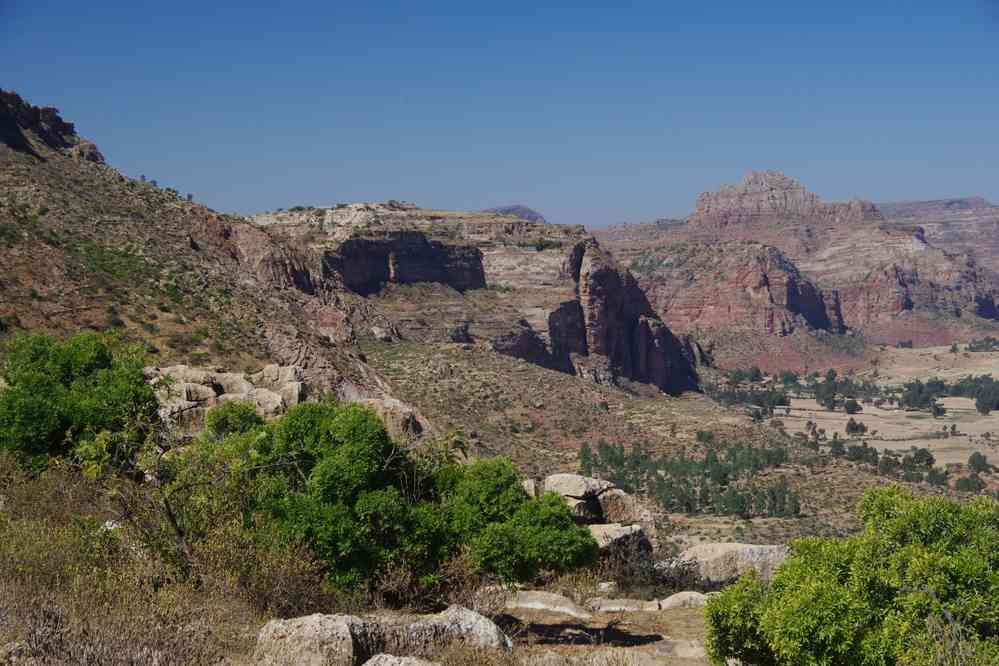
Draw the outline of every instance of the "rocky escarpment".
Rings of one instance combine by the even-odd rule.
[[[925,239],[935,246],[953,253],[964,253],[973,257],[978,264],[993,271],[999,271],[999,207],[979,196],[923,201],[908,201],[877,204],[890,224],[894,225],[917,226],[925,230]]]
[[[324,264],[327,269],[339,275],[344,285],[358,294],[367,295],[378,291],[387,284],[409,284],[423,282],[434,282],[446,284],[459,291],[483,288],[485,284],[481,250],[472,246],[450,244],[429,240],[423,232],[401,231],[380,239],[352,239],[344,242],[333,252],[324,253]]]
[[[254,217],[272,232],[290,238],[322,258],[322,273],[365,301],[353,305],[355,328],[371,330],[376,338],[421,340],[430,343],[460,341],[466,344],[486,344],[498,352],[605,383],[634,379],[673,393],[696,388],[696,345],[677,339],[656,314],[633,276],[617,265],[581,227],[532,222],[507,215],[423,210],[406,203],[388,202],[274,213]],[[397,288],[412,285],[418,293]]]
[[[981,210],[979,201],[923,207],[900,205],[888,210],[897,217],[889,221],[872,202],[827,203],[782,172],[749,172],[742,182],[702,194],[688,222],[642,234],[614,229],[601,237],[615,253],[631,256],[636,270],[643,273],[642,261],[650,263],[642,285],[654,292],[650,299],[667,322],[683,331],[687,325],[717,331],[728,316],[728,325],[779,336],[802,327],[794,321],[803,321],[811,329],[860,332],[868,340],[892,343],[902,340],[941,344],[966,336],[983,320],[995,320],[999,276],[968,253],[954,252],[960,244],[938,245],[942,233],[924,228],[913,210]],[[715,245],[729,250],[712,260],[686,266],[686,257],[667,258],[668,247],[709,247]],[[784,259],[769,266],[750,259],[755,243],[775,248]],[[771,356],[787,351],[762,340]],[[726,270],[712,270],[712,261]],[[739,251],[737,243],[749,244]],[[796,267],[790,271],[780,263]]]
[[[679,331],[746,330],[757,334],[787,336],[800,329],[820,330],[841,334],[845,328],[837,291],[824,292],[804,276],[793,263],[776,248],[751,242],[732,241],[719,243],[679,243],[644,252],[631,265],[656,310],[672,328]]]
[[[46,147],[80,159],[97,163],[104,163],[104,157],[93,143],[77,135],[73,123],[65,122],[55,107],[39,107],[29,104],[13,91],[0,90],[0,142],[18,151],[28,153],[36,157],[40,156],[33,143],[41,143]]]

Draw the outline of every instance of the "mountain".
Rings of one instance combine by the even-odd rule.
[[[927,241],[949,252],[970,254],[980,265],[999,272],[999,206],[990,203],[980,196],[937,200],[878,203],[878,207],[889,222],[922,227]]]
[[[769,284],[770,272],[759,266],[781,266],[779,283],[793,274],[792,284],[810,294],[820,294],[824,309],[839,313],[827,318],[831,323],[841,317],[843,330],[861,335],[868,341],[890,343],[911,339],[917,344],[941,344],[967,337],[983,327],[990,330],[999,316],[996,307],[999,276],[972,256],[943,247],[930,239],[922,227],[887,219],[874,203],[857,200],[844,203],[826,203],[794,179],[778,171],[749,172],[741,182],[701,194],[685,225],[648,225],[644,232],[614,228],[596,235],[617,256],[628,256],[644,287],[654,294],[651,298],[666,323],[682,331],[694,326],[713,335],[726,327],[724,313],[733,312],[732,325],[769,336],[785,337],[799,329],[840,333],[839,325],[825,326],[824,320],[805,316],[802,325],[790,325],[801,314],[782,288],[779,295],[752,285]],[[775,349],[764,353],[774,362],[789,343],[752,343]],[[729,279],[709,282],[713,266],[724,266]],[[696,308],[676,306],[683,301],[700,303]],[[668,267],[642,272],[642,265]],[[746,328],[739,321],[758,322]],[[678,302],[675,294],[688,295]],[[759,322],[773,322],[760,328]]]
[[[241,387],[274,376],[299,379],[313,397],[329,394],[414,416],[427,436],[458,427],[467,434],[470,455],[506,454],[529,470],[575,469],[575,453],[583,442],[640,440],[654,446],[667,445],[657,413],[671,404],[664,394],[698,390],[697,362],[704,360],[694,341],[675,336],[660,319],[631,274],[617,264],[581,226],[544,224],[505,214],[431,210],[395,201],[279,211],[249,218],[217,212],[151,180],[129,178],[107,164],[101,152],[54,109],[34,107],[12,92],[0,96],[0,338],[28,330],[63,335],[83,329],[115,330],[126,339],[144,343],[156,367],[192,366],[188,377],[225,377]],[[680,419],[680,437],[693,441],[698,419]],[[210,388],[192,380],[181,387],[196,393]],[[623,412],[622,418],[606,419],[608,408]],[[274,364],[290,370],[261,371]]]
[[[540,213],[526,206],[518,204],[509,205],[490,208],[483,211],[489,213],[495,213],[503,215],[511,215],[531,222],[546,223],[545,217]]]

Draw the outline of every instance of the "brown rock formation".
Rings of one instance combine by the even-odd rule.
[[[825,293],[804,277],[791,261],[775,248],[750,242],[731,241],[720,243],[682,243],[648,251],[639,257],[633,265],[642,286],[656,310],[673,329],[680,331],[740,329],[760,334],[786,336],[801,328],[843,333],[844,326],[837,292]]]
[[[889,210],[899,218],[888,221],[871,202],[826,203],[784,173],[751,171],[741,183],[701,195],[687,225],[662,225],[637,233],[633,225],[609,230],[601,239],[616,253],[629,256],[659,313],[673,326],[715,333],[732,324],[760,333],[784,336],[799,329],[837,332],[851,328],[870,340],[891,343],[905,339],[940,344],[969,333],[972,318],[996,320],[996,294],[999,289],[999,276],[967,255],[938,247],[936,240],[946,235],[938,223],[932,233],[916,222],[945,210],[961,212],[988,210],[980,201],[922,206],[899,205]],[[776,248],[781,257],[751,259],[757,243]],[[782,346],[761,342],[773,354],[782,353]],[[710,248],[713,244],[727,249],[713,258]],[[961,250],[961,240],[948,245]]]

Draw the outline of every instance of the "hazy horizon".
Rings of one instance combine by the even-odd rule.
[[[780,169],[828,201],[862,198],[880,202],[976,196],[999,202],[999,44],[994,1],[913,2],[904,12],[885,0],[817,8],[788,2],[756,4],[717,2],[696,6],[640,1],[620,10],[515,2],[484,10],[455,2],[346,4],[307,3],[291,8],[183,1],[153,7],[72,5],[15,0],[0,3],[0,87],[15,90],[33,104],[55,106],[124,173],[155,179],[220,210],[244,213],[335,202],[405,200],[429,207],[471,210],[516,203],[533,207],[553,222],[598,226],[689,215],[698,193],[740,180],[747,170]]]

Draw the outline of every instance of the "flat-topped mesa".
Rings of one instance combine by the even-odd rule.
[[[698,196],[695,211],[690,218],[690,224],[724,226],[770,220],[814,218],[840,222],[854,222],[883,219],[876,206],[871,202],[856,200],[845,203],[825,203],[815,194],[807,190],[801,183],[779,171],[749,171],[740,184],[725,185],[715,192],[705,192]]]
[[[259,214],[250,217],[255,224],[267,226],[286,236],[308,236],[311,242],[321,242],[327,246],[342,243],[350,239],[373,239],[388,238],[400,232],[421,232],[431,239],[448,243],[495,244],[529,246],[539,245],[570,244],[587,235],[583,225],[557,225],[524,219],[515,215],[492,212],[456,211],[422,208],[410,203],[391,200],[383,203],[362,203],[340,204],[328,207],[298,207]]]
[[[85,161],[104,163],[104,157],[93,143],[77,135],[73,124],[63,120],[55,107],[38,107],[30,104],[21,98],[17,93],[0,89],[0,142],[19,152],[39,155],[32,141],[39,141],[47,147]]]

